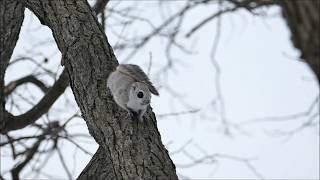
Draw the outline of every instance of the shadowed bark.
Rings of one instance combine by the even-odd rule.
[[[296,1],[288,0],[283,0],[278,2],[282,8],[283,16],[285,19],[291,32],[291,39],[295,47],[299,49],[301,53],[301,58],[305,60],[309,65],[317,77],[319,83],[320,81],[320,36],[319,38],[320,30],[319,32],[320,24],[320,0],[294,0]]]
[[[64,0],[59,1],[41,0],[24,0],[25,5],[37,15],[42,24],[46,25],[52,30],[59,49],[63,53],[64,65],[68,72],[72,89],[77,103],[87,124],[90,133],[101,146],[90,163],[82,173],[79,179],[106,179],[100,175],[106,172],[113,171],[111,179],[177,179],[174,165],[161,141],[160,135],[157,129],[155,115],[149,107],[144,123],[140,123],[137,119],[133,119],[127,115],[127,113],[116,105],[107,89],[106,80],[109,74],[114,70],[118,63],[108,42],[106,37],[88,4],[85,0]],[[98,166],[94,164],[99,162],[103,165],[97,165],[103,168],[95,168]],[[98,157],[102,157],[109,158],[104,160]]]
[[[9,62],[15,46],[19,36],[20,30],[24,17],[24,8],[22,4],[18,1],[6,0],[0,0],[0,57],[0,130],[4,126],[7,115],[5,112],[5,105],[4,78],[5,72]]]

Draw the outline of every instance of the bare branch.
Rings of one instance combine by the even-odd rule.
[[[4,134],[10,131],[20,129],[25,127],[33,123],[49,110],[50,108],[54,103],[66,89],[69,83],[68,75],[66,70],[64,70],[60,76],[59,78],[45,95],[32,109],[25,113],[17,116],[13,116],[12,114],[8,113],[7,117],[8,117],[5,121],[5,126],[0,129],[0,133]]]
[[[250,171],[258,178],[260,179],[264,179],[263,177],[258,171],[252,164],[251,161],[255,159],[251,158],[244,158],[230,155],[226,154],[217,153],[209,154],[197,144],[193,145],[204,154],[203,156],[199,158],[194,156],[194,153],[189,153],[187,149],[187,145],[188,147],[192,142],[192,140],[189,140],[180,148],[171,155],[173,155],[179,153],[181,153],[189,159],[192,161],[188,163],[178,164],[175,165],[179,168],[193,168],[193,167],[205,164],[217,164],[219,160],[224,159],[230,160],[238,162],[245,164]]]
[[[58,154],[60,161],[68,177],[68,179],[71,179],[69,180],[73,179],[70,171],[68,168],[68,166],[67,166],[63,156],[59,148],[56,148],[56,150]]]
[[[96,14],[97,15],[103,12],[109,1],[110,0],[97,0],[95,4],[92,9],[93,9],[93,10]]]
[[[301,118],[309,117],[312,113],[314,109],[316,109],[317,106],[319,106],[319,94],[312,102],[309,107],[308,107],[306,111],[301,112],[287,115],[281,116],[272,116],[268,117],[256,118],[246,121],[240,124],[245,125],[246,125],[254,123],[269,122],[278,122],[289,121]],[[317,109],[318,115],[319,113],[319,109]]]
[[[178,149],[174,151],[170,152],[171,155],[179,153],[183,151],[184,150],[186,150],[184,149],[194,141],[191,139],[190,139],[185,143]]]
[[[161,114],[157,115],[158,118],[162,118],[170,116],[178,116],[183,115],[192,114],[196,113],[200,111],[200,109],[194,109],[192,110],[186,111],[182,111],[169,113]]]
[[[141,39],[138,43],[134,45],[134,50],[129,53],[125,59],[125,62],[128,61],[128,58],[132,58],[137,52],[138,49],[142,47],[154,37],[159,34],[162,30],[173,22],[177,18],[182,16],[189,11],[189,10],[194,8],[198,6],[196,5],[204,4],[210,2],[210,0],[204,0],[200,1],[191,1],[187,2],[185,6],[180,10],[167,19],[160,25],[158,27],[154,28],[154,30],[143,37]]]
[[[214,103],[218,102],[221,121],[224,129],[224,133],[227,135],[230,135],[230,131],[228,126],[228,122],[226,116],[224,99],[222,94],[221,85],[221,68],[216,58],[216,54],[218,47],[221,34],[221,28],[222,24],[221,19],[223,17],[218,16],[216,28],[216,33],[214,39],[212,48],[211,53],[211,63],[213,66],[215,70],[215,83],[217,95],[216,99],[211,103],[216,104]],[[221,7],[221,3],[222,1],[220,0],[219,7]]]
[[[260,7],[269,5],[273,5],[276,3],[272,0],[232,0],[229,2],[229,1],[226,3],[231,3],[230,2],[234,4],[234,7],[224,9],[214,13],[201,21],[192,28],[185,36],[188,38],[198,30],[202,27],[208,23],[212,20],[227,13],[232,12],[239,10],[243,8],[246,9],[251,12],[255,9]]]
[[[17,141],[25,140],[30,139],[39,138],[41,138],[39,137],[43,135],[29,136],[25,136],[17,138],[10,138],[10,136],[6,135],[8,140],[4,142],[0,142],[0,147],[3,146],[8,145],[6,144],[11,144]]]
[[[36,153],[37,152],[39,147],[41,143],[44,139],[44,137],[40,137],[33,145],[32,148],[27,151],[26,156],[24,160],[25,161],[23,161],[17,165],[11,170],[12,178],[16,180],[20,179],[19,178],[19,175],[21,171],[30,161]]]
[[[31,83],[35,85],[41,89],[45,94],[49,89],[45,84],[34,76],[33,75],[29,75],[19,79],[15,80],[11,82],[6,86],[4,90],[5,96],[7,96],[13,92],[17,87],[26,83]]]
[[[92,156],[93,156],[93,153],[90,152],[85,149],[80,145],[73,140],[67,136],[68,137],[62,137],[65,139],[70,142],[82,151],[86,154]]]

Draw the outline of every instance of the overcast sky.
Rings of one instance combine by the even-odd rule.
[[[254,179],[258,178],[246,163],[238,159],[251,159],[250,164],[266,179],[319,179],[319,127],[302,129],[291,136],[279,135],[278,131],[290,131],[300,126],[308,117],[282,121],[281,118],[272,122],[270,117],[281,117],[307,111],[309,107],[319,94],[319,87],[313,75],[305,63],[298,61],[299,53],[292,46],[289,32],[281,16],[278,8],[274,8],[269,11],[274,16],[267,18],[255,17],[243,11],[222,17],[221,35],[215,58],[221,67],[221,89],[225,106],[225,112],[226,118],[231,125],[231,136],[225,136],[222,128],[219,103],[212,103],[217,96],[215,80],[215,70],[211,62],[210,54],[216,31],[216,20],[202,29],[190,39],[185,40],[187,45],[196,52],[191,56],[178,51],[173,53],[176,59],[183,61],[167,74],[169,79],[157,78],[156,74],[165,60],[163,41],[155,39],[128,62],[141,65],[146,72],[151,51],[152,57],[151,78],[160,89],[160,96],[152,98],[152,106],[157,115],[180,111],[199,110],[197,113],[178,116],[158,116],[158,126],[163,142],[171,153],[178,149],[189,141],[184,152],[176,153],[171,155],[181,178],[186,177],[193,179]],[[61,55],[54,44],[51,32],[47,27],[41,26],[38,20],[27,10],[25,19],[18,43],[13,55],[13,59],[25,54],[38,43],[49,38],[51,43],[38,45],[34,51],[50,56],[48,67],[55,71],[62,71],[59,67]],[[91,158],[78,150],[76,157],[77,162],[73,164],[74,147],[66,143],[63,147],[63,151],[70,167],[76,166],[74,170],[74,177],[78,175]],[[34,65],[17,64],[8,69],[6,76],[6,82],[30,73]],[[55,153],[45,168],[46,173],[57,175],[62,178],[67,178]],[[155,22],[159,20],[155,2],[144,2],[140,7],[145,17],[154,17]],[[200,159],[209,155],[218,155],[214,163],[196,165],[189,167],[192,162],[188,154]],[[207,14],[213,10],[204,7],[191,15],[186,27],[191,26],[198,18]],[[51,116],[58,119],[64,115],[76,112],[78,108],[71,108],[69,112],[62,115],[57,114],[59,107],[66,106],[61,99],[54,105],[55,109]],[[74,132],[83,132],[88,130],[83,121],[79,119],[75,124],[83,124],[69,128]],[[1,172],[13,163],[11,159],[1,157]],[[181,96],[186,105],[166,90],[166,85]],[[92,144],[83,144],[90,152],[94,153],[98,145]],[[117,42],[117,38],[107,31],[109,42],[113,45]],[[181,1],[171,2],[171,6],[181,7]],[[72,92],[68,88],[66,95],[73,99]],[[30,130],[15,131],[13,134],[26,133]],[[120,63],[123,56],[115,51]],[[47,78],[48,84],[53,83],[52,79]],[[142,25],[139,30],[143,32],[145,30]],[[311,111],[316,114],[317,107]],[[39,96],[34,99],[42,98],[39,90]],[[243,131],[239,131],[235,126],[240,127]]]

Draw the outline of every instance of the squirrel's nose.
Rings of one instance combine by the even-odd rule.
[[[143,99],[143,105],[150,104],[150,100],[149,99],[145,99],[144,101]]]

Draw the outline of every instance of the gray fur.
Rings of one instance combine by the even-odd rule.
[[[154,87],[145,73],[141,69],[139,66],[130,64],[120,64],[115,71],[110,74],[108,78],[107,85],[111,92],[116,103],[122,108],[129,112],[133,112],[137,113],[141,122],[143,120],[143,116],[147,108],[150,103],[151,97],[151,93],[156,94],[154,95],[159,95],[158,91]],[[143,97],[138,97],[139,92],[143,94]]]
[[[146,74],[143,71],[139,66],[132,64],[120,64],[117,68],[117,70],[127,73],[133,77],[137,82],[142,82],[146,83],[151,93],[155,95],[159,95],[159,94],[157,90],[153,85]]]

